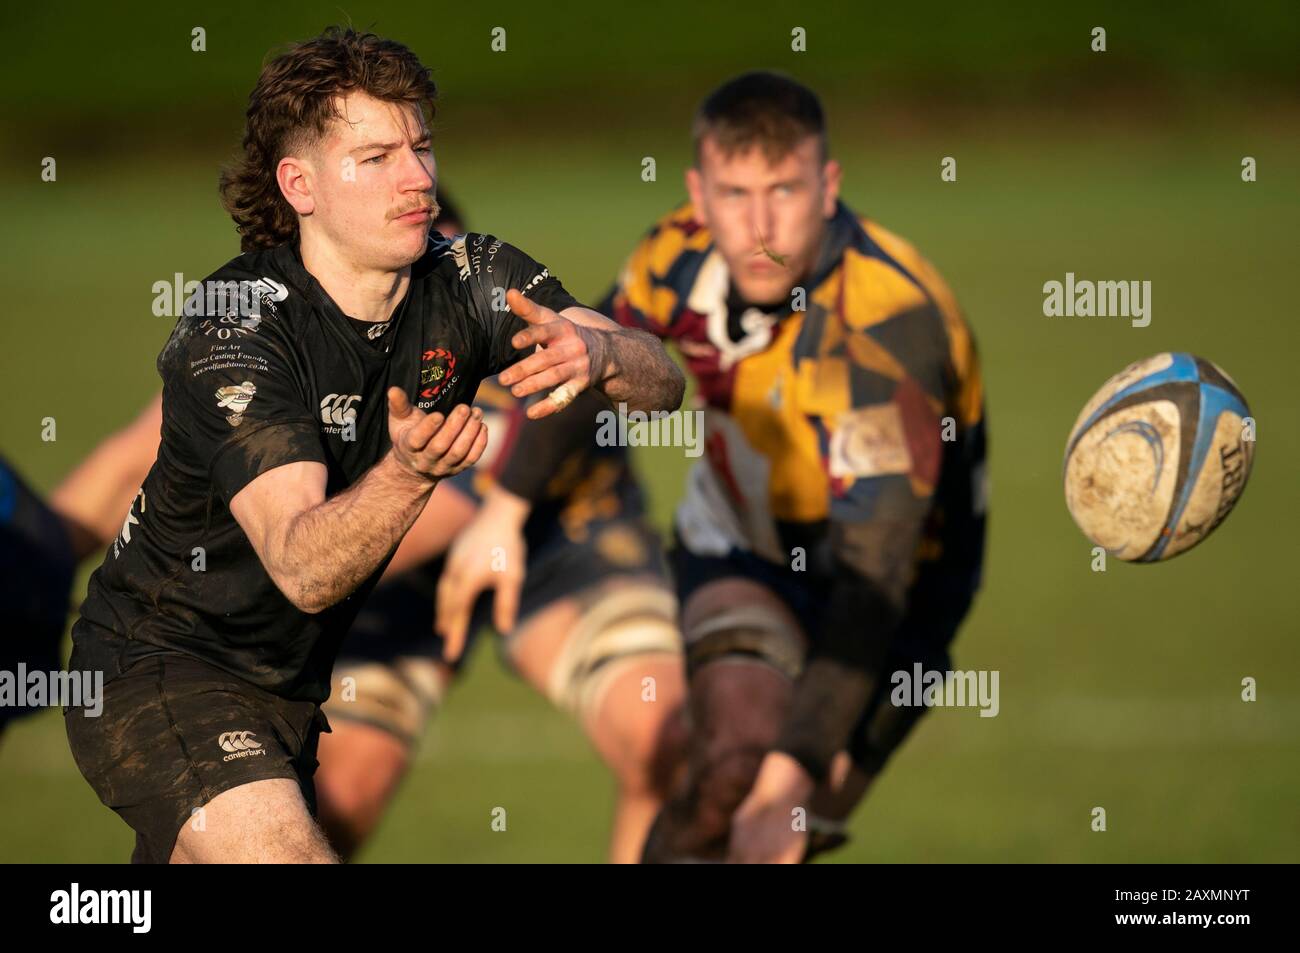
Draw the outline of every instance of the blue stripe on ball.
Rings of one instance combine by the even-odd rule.
[[[1201,380],[1194,356],[1183,353],[1173,353],[1170,366],[1150,374],[1117,392],[1093,413],[1076,432],[1075,440],[1067,450],[1067,454],[1073,450],[1074,443],[1117,403],[1129,396],[1165,383],[1196,383]]]
[[[1193,488],[1197,482],[1209,451],[1219,417],[1226,412],[1232,412],[1241,417],[1248,417],[1248,408],[1238,395],[1217,386],[1202,383],[1200,387],[1200,406],[1195,441],[1183,485],[1162,533],[1155,546],[1141,561],[1148,562],[1160,559],[1187,505]]]

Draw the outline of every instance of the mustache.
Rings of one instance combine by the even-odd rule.
[[[435,221],[441,216],[441,208],[435,198],[428,198],[427,200],[419,201],[394,211],[389,215],[390,219],[394,219],[413,212],[425,210],[429,210],[431,214],[431,221]]]
[[[779,254],[768,247],[760,230],[756,229],[755,234],[759,247],[751,254],[764,256],[777,265],[784,267],[787,265],[787,256],[783,254]]]

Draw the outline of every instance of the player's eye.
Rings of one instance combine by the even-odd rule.
[[[431,153],[431,144],[423,144],[415,147],[415,151],[418,153]]]
[[[381,164],[386,157],[386,154],[381,154],[362,160],[366,163],[371,164]]]

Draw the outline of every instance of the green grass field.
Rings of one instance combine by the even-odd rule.
[[[971,709],[933,711],[893,763],[854,821],[855,840],[835,861],[1300,861],[1300,654],[1295,571],[1300,404],[1296,386],[1296,211],[1300,206],[1300,125],[1287,115],[1152,128],[1117,122],[1006,120],[902,133],[849,124],[834,131],[851,204],[916,242],[953,284],[975,328],[986,369],[993,486],[986,586],[954,649],[958,667],[1001,671],[1001,715],[983,720]],[[217,159],[89,160],[67,155],[54,185],[12,172],[0,182],[9,225],[0,241],[9,314],[0,325],[7,412],[0,416],[0,449],[46,490],[104,434],[127,420],[158,386],[152,363],[172,321],[150,315],[151,284],[178,271],[198,279],[234,254],[234,240],[214,195]],[[1260,430],[1255,470],[1238,509],[1205,545],[1166,564],[1092,572],[1090,546],[1069,520],[1059,482],[1064,439],[1080,407],[1103,380],[1132,360],[1171,348],[1199,353],[1224,366],[1248,396]],[[603,858],[612,787],[575,726],[502,672],[491,649],[482,650],[432,726],[412,774],[363,861],[598,861]],[[685,148],[658,154],[658,182],[639,180],[642,143],[540,143],[522,164],[510,143],[476,141],[472,122],[459,117],[437,146],[442,175],[478,230],[495,232],[543,259],[578,296],[597,297],[638,235],[680,197]],[[57,711],[21,722],[0,741],[0,861],[125,861],[130,851],[129,829],[98,802],[72,765]],[[1044,318],[1041,285],[1070,271],[1081,277],[1152,281],[1153,323],[1141,330],[1120,319]],[[666,525],[686,466],[675,450],[639,450],[659,525]],[[939,182],[940,156],[958,158],[958,182]],[[1258,158],[1259,182],[1240,181],[1241,156]],[[1258,679],[1259,701],[1240,701],[1243,677]],[[491,831],[491,810],[507,807],[508,831]],[[1108,831],[1089,830],[1094,806],[1107,809]],[[41,418],[57,419],[57,441],[41,442]]]

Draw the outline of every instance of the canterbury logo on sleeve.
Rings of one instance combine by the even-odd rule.
[[[263,746],[253,739],[257,736],[252,731],[233,731],[220,734],[218,741],[220,747],[224,750],[230,752],[243,752],[255,749],[259,749]]]
[[[321,421],[326,424],[335,424],[341,426],[350,421],[355,421],[358,412],[351,406],[361,400],[361,395],[328,394],[320,401]]]

